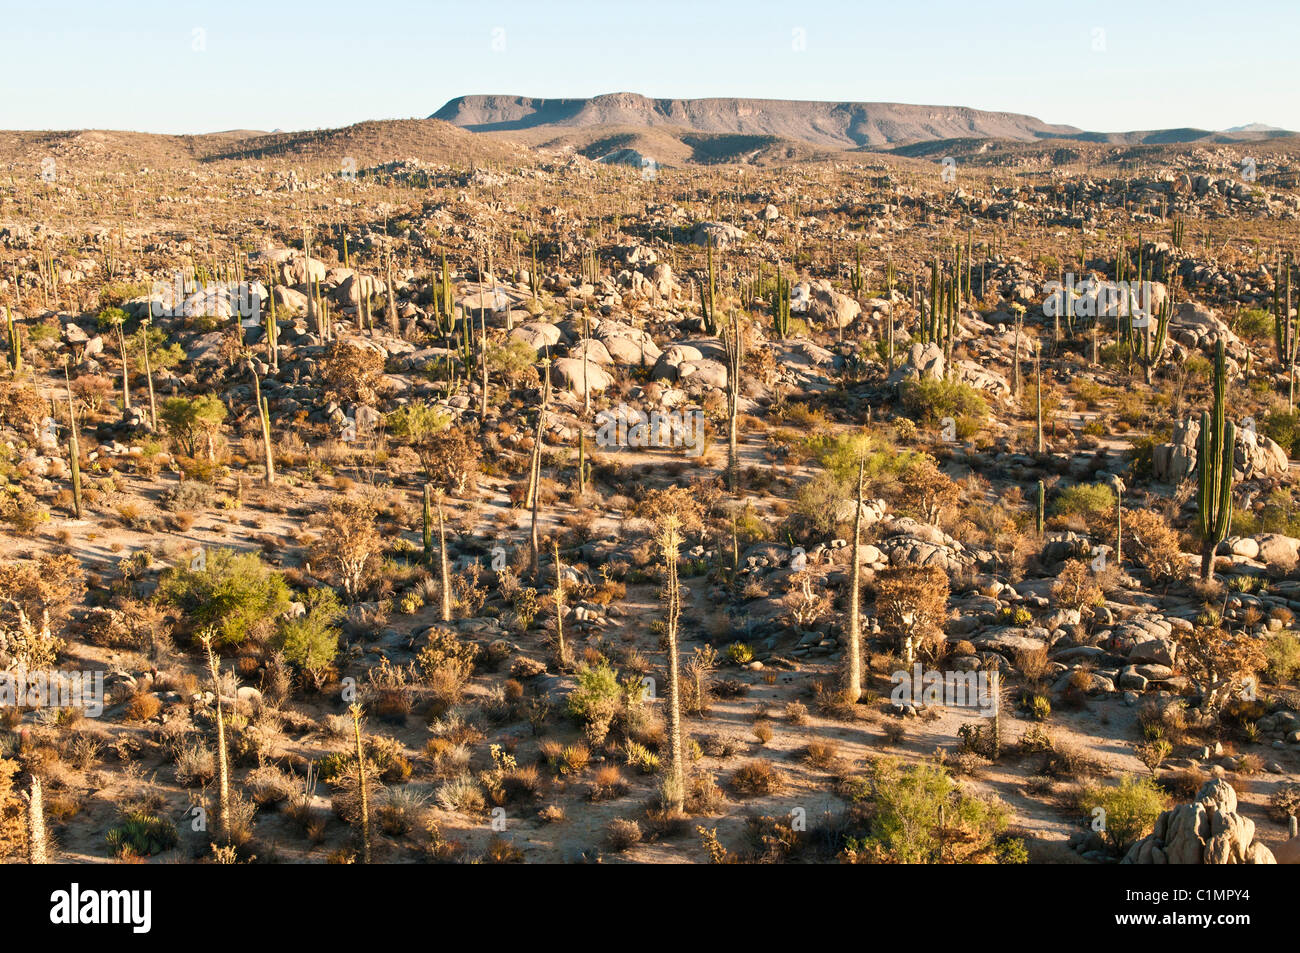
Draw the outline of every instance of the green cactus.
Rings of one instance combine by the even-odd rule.
[[[1226,536],[1231,523],[1235,425],[1227,419],[1226,404],[1227,369],[1224,343],[1221,339],[1216,350],[1213,411],[1202,411],[1197,461],[1198,479],[1198,530],[1202,545],[1201,579],[1207,582],[1212,578],[1215,552]]]
[[[716,286],[712,238],[706,240],[707,270],[707,285],[700,283],[701,309],[706,329],[711,334],[718,334],[719,324],[716,312]]]
[[[1044,531],[1045,501],[1045,486],[1044,481],[1038,480],[1036,488],[1036,508],[1035,525],[1036,533],[1039,538],[1043,537]]]
[[[790,299],[790,281],[777,272],[769,299],[772,315],[774,331],[782,339],[786,338],[789,334],[791,322]]]
[[[11,310],[6,306],[5,311],[9,345],[11,369],[14,375],[20,374],[23,364],[20,333],[13,319]]]
[[[1142,334],[1134,337],[1132,345],[1140,362],[1143,366],[1145,382],[1151,385],[1155,368],[1159,365],[1167,342],[1167,333],[1173,309],[1172,298],[1165,298],[1156,314],[1153,332],[1151,315],[1144,316],[1145,323],[1141,326]]]

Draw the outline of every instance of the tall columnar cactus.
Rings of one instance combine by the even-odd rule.
[[[537,242],[535,240],[530,243],[531,265],[531,269],[529,273],[529,283],[532,300],[537,301],[540,284],[538,272],[537,249]]]
[[[276,306],[274,288],[274,272],[268,264],[267,290],[268,289],[269,308],[266,320],[266,333],[269,366],[275,371],[278,371],[278,330]],[[363,302],[365,297],[363,293]]]
[[[937,342],[939,330],[938,318],[940,273],[938,258],[932,262],[931,271],[929,316],[927,322],[923,322],[923,343]]]
[[[20,374],[23,364],[20,332],[13,318],[11,310],[6,305],[5,310],[10,356],[11,369],[14,375]]]
[[[260,387],[260,377],[254,363],[250,359],[249,366],[254,385],[254,406],[258,414],[265,459],[265,478],[268,486],[274,484],[275,478],[274,461],[268,399],[262,395]]]
[[[1041,539],[1044,534],[1045,512],[1045,486],[1044,481],[1038,480],[1036,488],[1036,506],[1035,525],[1036,535]]]
[[[394,335],[398,335],[400,331],[399,321],[396,306],[392,252],[388,249],[385,256],[386,278],[386,291],[385,308],[386,318],[390,332]]]
[[[738,314],[733,309],[729,316],[728,326],[723,329],[722,337],[727,371],[727,387],[726,391],[728,422],[728,487],[731,492],[737,492],[739,483],[738,432],[738,407],[741,373],[744,356],[744,336]]]
[[[1045,449],[1043,425],[1041,358],[1041,344],[1035,340],[1035,375],[1036,397],[1036,451],[1040,454],[1044,453]]]
[[[1116,495],[1116,532],[1115,555],[1115,565],[1118,570],[1122,570],[1123,558],[1123,492],[1121,483],[1121,488]]]
[[[1213,411],[1202,411],[1198,451],[1198,528],[1202,546],[1201,579],[1207,581],[1212,579],[1215,553],[1219,544],[1225,539],[1231,524],[1235,426],[1227,417],[1226,406],[1227,369],[1224,344],[1221,339],[1216,350]]]
[[[861,246],[855,246],[855,258],[853,271],[850,280],[850,287],[854,297],[860,297],[865,288],[865,281],[862,269],[861,254]]]
[[[791,321],[790,294],[790,281],[783,277],[778,270],[769,299],[773,323],[773,328],[778,337],[784,339],[789,335]]]
[[[1161,361],[1167,341],[1167,333],[1173,310],[1173,300],[1167,297],[1161,304],[1154,319],[1149,314],[1143,316],[1141,328],[1143,333],[1135,339],[1139,359],[1144,369],[1144,379],[1149,386],[1152,382],[1154,371]]]
[[[707,238],[706,243],[707,267],[707,285],[701,283],[700,291],[701,299],[701,309],[707,331],[711,334],[717,333],[719,322],[716,310],[716,303],[717,297],[712,238]]]

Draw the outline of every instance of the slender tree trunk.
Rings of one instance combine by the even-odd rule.
[[[43,865],[48,863],[46,830],[43,806],[43,791],[41,779],[33,773],[29,792],[26,799],[28,803],[27,818],[27,859],[29,864]]]
[[[665,802],[670,811],[680,812],[684,810],[685,788],[684,751],[680,699],[678,648],[678,628],[680,613],[680,596],[677,564],[680,547],[680,535],[676,519],[670,515],[662,532],[661,545],[665,561],[666,580],[665,584],[667,657],[667,690],[669,761],[665,781]]]
[[[557,650],[558,665],[562,668],[565,664],[567,656],[563,626],[564,606],[563,569],[560,557],[558,538],[554,542],[555,583],[554,598],[555,602]]]
[[[452,618],[452,600],[444,514],[440,492],[437,499],[439,543],[440,581],[440,613],[442,622],[450,622]]]
[[[861,557],[861,515],[863,501],[864,461],[860,460],[856,497],[856,508],[854,518],[854,534],[851,559],[849,621],[846,651],[845,691],[848,701],[855,704],[861,697],[861,679],[862,675],[861,652],[861,623],[860,619],[861,583],[860,561]]]
[[[212,637],[210,633],[203,637],[203,644],[206,651],[216,704],[217,726],[218,792],[218,839],[223,843],[228,843],[230,839],[229,786],[229,770],[224,721],[224,714],[217,658],[212,647]]]
[[[156,434],[157,428],[156,401],[154,387],[152,382],[151,361],[149,351],[148,327],[147,323],[144,328],[144,339],[143,354],[149,401],[151,428]]]
[[[354,724],[354,734],[358,767],[358,782],[361,803],[360,807],[363,850],[362,862],[367,865],[371,863],[371,842],[370,821],[368,787],[365,758],[360,726],[361,706],[353,704],[350,709]]]

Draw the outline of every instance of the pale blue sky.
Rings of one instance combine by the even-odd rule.
[[[0,61],[0,129],[107,128],[167,132],[334,127],[366,119],[425,117],[455,95],[503,93],[558,97],[629,91],[662,97],[734,96],[925,103],[1012,111],[1101,131],[1193,126],[1216,129],[1255,121],[1300,130],[1300,0],[1251,0],[1247,2],[1024,2],[925,0],[897,2],[721,2],[666,0],[647,2],[312,2],[165,0],[117,3],[108,0],[6,1]],[[801,29],[806,49],[794,50]]]

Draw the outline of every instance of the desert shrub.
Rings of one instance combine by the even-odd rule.
[[[637,821],[632,819],[616,818],[611,820],[607,826],[607,841],[610,849],[619,852],[626,850],[640,842],[642,838],[642,832]]]
[[[377,509],[371,501],[360,497],[347,496],[333,500],[324,516],[320,536],[311,547],[312,558],[326,569],[330,578],[340,586],[349,601],[356,601],[378,568],[382,542],[376,527]]]
[[[1280,684],[1295,680],[1300,674],[1300,641],[1294,633],[1283,631],[1269,635],[1264,649],[1267,660],[1266,675],[1273,684]]]
[[[568,713],[583,725],[584,731],[594,745],[603,742],[615,718],[623,708],[629,688],[618,680],[618,672],[603,659],[599,664],[584,666],[577,672],[575,688],[568,695],[566,706]]]
[[[737,768],[732,777],[731,784],[734,791],[744,796],[762,796],[778,792],[783,786],[783,779],[771,761],[762,759],[755,759]]]
[[[934,658],[943,646],[943,626],[947,620],[948,578],[942,570],[933,566],[916,567],[900,566],[880,571],[876,581],[876,611],[882,630],[906,654],[918,654],[926,658]]]
[[[429,630],[426,639],[426,643],[420,650],[416,659],[416,665],[426,678],[449,665],[460,667],[467,671],[472,670],[479,651],[478,646],[461,640],[453,631],[437,627]]]
[[[179,452],[187,457],[195,457],[204,449],[211,460],[215,453],[214,441],[227,415],[226,407],[216,396],[205,394],[190,398],[181,396],[165,398],[158,408],[159,421],[165,425],[168,434]]]
[[[861,461],[865,484],[870,487],[896,478],[918,454],[911,451],[899,452],[880,436],[868,430],[853,433],[816,435],[808,439],[808,446],[820,464],[846,487],[856,487],[859,465]]]
[[[1084,789],[1080,799],[1081,806],[1091,815],[1099,807],[1105,815],[1094,815],[1104,818],[1102,833],[1104,838],[1116,852],[1122,852],[1131,844],[1151,831],[1158,816],[1165,809],[1166,796],[1152,780],[1131,775],[1123,775],[1115,786],[1090,786]]]
[[[305,611],[301,616],[284,620],[273,640],[275,646],[314,686],[319,687],[324,676],[330,669],[338,652],[339,621],[345,613],[335,592],[328,588],[317,588],[307,592],[305,598]]]
[[[1292,458],[1300,448],[1300,410],[1288,412],[1278,409],[1266,415],[1260,428],[1263,434],[1271,438]]]
[[[0,860],[22,849],[26,841],[26,808],[20,795],[15,789],[13,779],[20,769],[18,762],[0,757]]]
[[[204,509],[212,505],[214,495],[212,487],[209,483],[191,480],[187,480],[163,492],[160,501],[165,509],[175,512],[183,512],[198,509]]]
[[[1071,559],[1066,561],[1052,589],[1053,598],[1060,607],[1067,609],[1079,609],[1095,606],[1103,601],[1102,591],[1088,563],[1078,559]]]
[[[1159,514],[1148,510],[1125,511],[1124,522],[1125,550],[1144,568],[1154,583],[1161,584],[1176,581],[1185,573],[1186,562],[1181,551],[1178,535]]]
[[[960,863],[1000,861],[997,839],[1007,828],[1007,811],[1000,802],[967,796],[944,767],[926,763],[904,765],[892,758],[880,758],[873,766],[868,785],[856,789],[856,798],[868,801],[871,810],[865,835],[848,839],[845,858],[900,863]]]
[[[146,857],[155,855],[174,848],[178,842],[178,833],[174,823],[170,820],[144,811],[137,811],[129,814],[120,825],[110,830],[107,835],[107,844],[116,857]]]
[[[973,418],[983,421],[989,414],[988,402],[977,389],[960,381],[928,378],[907,382],[899,389],[903,406],[908,413],[927,424],[936,425],[945,418]]]
[[[250,636],[257,637],[268,632],[273,622],[288,610],[290,602],[289,588],[281,576],[266,566],[256,554],[221,548],[207,551],[201,568],[174,568],[165,572],[160,580],[160,591],[164,599],[182,611],[182,624],[190,633],[212,628],[217,645],[239,644]]]
[[[1115,509],[1116,497],[1111,487],[1105,484],[1080,484],[1062,489],[1052,503],[1051,511],[1054,515],[1067,516],[1080,516],[1088,519],[1113,514]]]
[[[487,350],[487,357],[490,374],[495,378],[503,380],[512,388],[537,381],[538,375],[536,368],[537,354],[533,347],[521,339],[512,338],[501,344],[490,344]]]
[[[1273,815],[1277,820],[1285,822],[1289,817],[1300,816],[1300,783],[1292,782],[1285,782],[1276,788],[1270,798],[1270,805]]]
[[[76,558],[69,554],[41,555],[34,561],[13,562],[0,565],[0,668],[16,667],[33,670],[51,666],[65,645],[61,635],[74,605],[80,601],[85,591],[85,577]]]
[[[898,506],[903,513],[936,526],[943,510],[956,505],[960,498],[960,491],[956,483],[942,471],[932,457],[922,454],[912,460],[901,475],[896,493]]]
[[[384,354],[379,350],[348,338],[331,343],[321,366],[321,377],[325,384],[327,398],[343,403],[373,404],[377,398],[375,388],[384,372]]]
[[[128,701],[123,710],[124,717],[131,721],[146,721],[156,716],[161,708],[161,702],[155,695],[149,692],[136,692]]]

